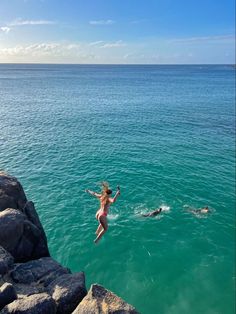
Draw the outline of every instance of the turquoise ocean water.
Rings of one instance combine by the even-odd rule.
[[[85,271],[87,287],[96,282],[111,290],[136,307],[143,314],[218,314],[234,314],[235,260],[235,113],[234,67],[229,66],[156,66],[34,65],[1,64],[0,69],[0,168],[17,177],[25,189],[28,199],[33,200],[46,232],[52,256],[64,265],[75,271]],[[101,180],[108,181],[113,189],[119,184],[121,188],[121,198],[111,207],[108,232],[96,247],[93,242],[97,225],[94,215],[98,207],[98,201],[83,192],[87,188],[98,191]],[[211,208],[211,214],[202,216],[187,212],[187,207],[198,208],[206,205]],[[167,210],[155,218],[141,218],[140,214],[153,210],[162,205]]]

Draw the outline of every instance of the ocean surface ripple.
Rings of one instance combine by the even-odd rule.
[[[85,271],[87,287],[96,282],[111,290],[135,306],[143,314],[164,313],[185,314],[234,314],[235,273],[235,103],[234,86],[235,82],[234,69],[229,66],[140,66],[36,65],[6,65],[0,64],[0,112],[1,122],[0,145],[0,168],[14,175],[21,181],[29,199],[34,201],[47,235],[52,256],[64,265],[75,271]],[[95,213],[99,205],[96,200],[83,192],[87,188],[98,191],[102,180],[108,181],[113,189],[119,184],[121,188],[121,198],[111,207],[108,232],[97,246],[92,243],[97,225]],[[190,213],[188,208],[199,208],[206,205],[212,210],[208,216]],[[140,215],[162,206],[165,210],[154,218],[144,218]]]

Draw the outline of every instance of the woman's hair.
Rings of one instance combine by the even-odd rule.
[[[103,182],[101,183],[102,187],[102,194],[101,201],[105,203],[106,204],[108,202],[109,196],[110,195],[112,194],[112,190],[109,188],[109,184],[107,182]]]
[[[108,195],[112,193],[112,191],[109,187],[109,184],[107,182],[103,182],[101,183],[102,187],[102,193],[104,193],[108,194]]]

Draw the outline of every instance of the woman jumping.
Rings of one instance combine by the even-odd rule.
[[[114,197],[115,198],[110,197],[112,193],[112,191],[107,183],[102,183],[102,193],[97,193],[87,189],[87,190],[84,191],[88,193],[93,196],[94,196],[99,199],[100,203],[100,209],[97,211],[96,216],[97,221],[98,219],[99,224],[98,229],[97,227],[96,234],[97,236],[94,242],[97,243],[108,229],[107,215],[109,210],[110,205],[115,202],[117,198],[120,193],[120,189],[118,185],[117,187],[117,191]]]

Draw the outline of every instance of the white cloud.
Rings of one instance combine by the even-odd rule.
[[[104,44],[101,46],[99,47],[102,48],[110,48],[123,47],[127,45],[121,40],[118,41]]]
[[[62,43],[38,43],[30,45],[18,45],[14,47],[4,48],[0,48],[0,56],[58,56],[79,56],[81,57],[86,55],[91,57],[93,55],[91,51],[86,49],[86,45],[82,45],[75,43],[70,43],[66,44]],[[104,44],[99,46],[104,41],[94,42],[92,46],[98,45],[99,48],[113,48],[126,46],[127,45],[120,40],[120,41],[109,43]],[[87,47],[91,45],[90,43]]]
[[[18,26],[33,25],[52,25],[57,23],[53,21],[43,20],[24,20],[19,18],[9,23],[4,26],[0,27],[0,33],[2,32],[6,34],[10,32],[13,28]]]
[[[112,20],[108,19],[110,20],[95,20],[89,21],[89,24],[92,25],[111,25],[115,23],[115,22],[116,21]]]
[[[14,47],[8,48],[4,48],[0,49],[0,55],[7,56],[56,56],[77,55],[80,50],[80,46],[77,44],[70,44],[50,43],[42,43],[38,44],[35,44],[27,46],[25,46],[19,45]]]
[[[98,41],[97,41],[89,43],[89,46],[97,46],[104,43],[104,41],[100,41],[102,40]]]
[[[57,23],[55,21],[41,20],[30,20],[16,19],[16,20],[10,23],[9,22],[9,26],[16,26],[33,25],[52,25]]]
[[[52,63],[96,63],[99,61],[99,57],[92,52],[87,50],[79,44],[75,43],[37,43],[30,45],[19,45],[12,47],[4,48],[0,48],[0,62],[35,62],[37,63],[41,62]]]
[[[66,45],[66,48],[69,50],[75,50],[80,49],[80,45],[78,44],[70,44]],[[65,48],[65,45],[64,46]]]
[[[124,55],[123,58],[127,62],[131,62],[131,63],[135,62],[139,62],[141,61],[143,63],[158,62],[160,60],[161,56],[158,54],[151,54],[151,55],[147,53],[141,53],[135,52],[137,53],[129,53]]]
[[[0,27],[0,32],[6,33],[6,34],[10,32],[11,28],[7,27]]]
[[[235,40],[235,36],[230,34],[231,35],[227,35],[209,36],[196,37],[182,38],[174,39],[170,40],[170,42],[179,43],[186,43],[197,42],[197,43],[201,42],[212,41],[216,41]]]
[[[126,54],[122,57],[125,59],[129,59],[133,57],[135,55],[133,53],[130,53]]]

